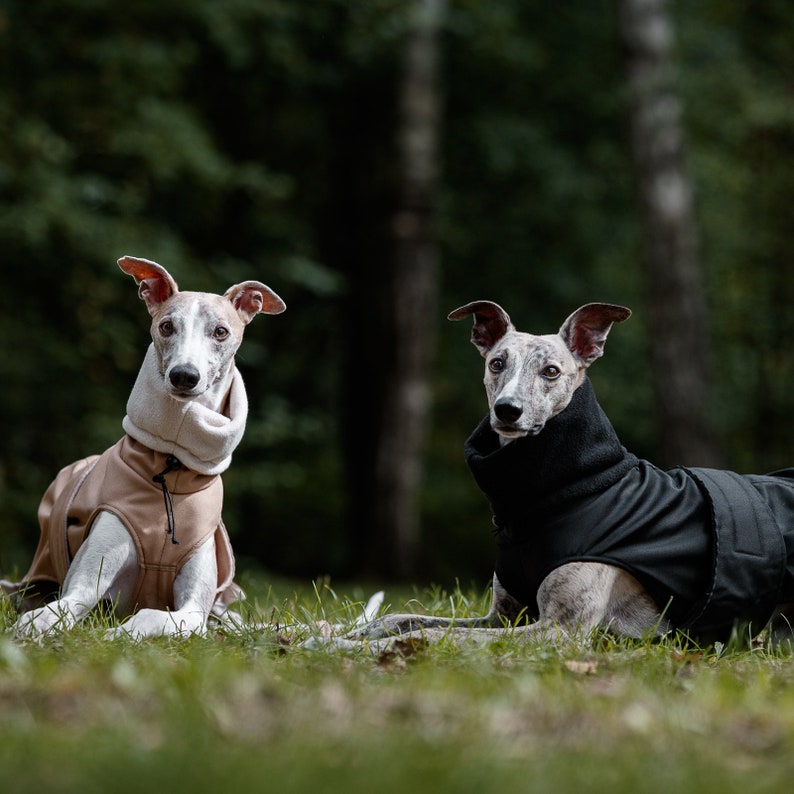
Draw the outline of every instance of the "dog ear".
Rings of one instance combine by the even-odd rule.
[[[451,312],[448,316],[449,320],[458,321],[472,315],[475,317],[471,335],[471,341],[480,351],[483,356],[509,331],[514,330],[510,317],[498,304],[488,301],[476,301],[465,305]]]
[[[118,265],[123,271],[134,278],[139,287],[139,296],[146,304],[148,311],[153,315],[161,304],[178,291],[177,283],[165,269],[157,263],[149,260],[128,256],[124,256],[118,260]]]
[[[279,314],[286,310],[286,304],[277,294],[264,284],[256,281],[247,281],[240,284],[234,285],[225,292],[224,297],[229,299],[243,322],[247,325],[257,313]]]
[[[630,317],[631,311],[627,308],[617,305],[598,303],[590,303],[579,308],[568,317],[560,328],[559,334],[575,358],[585,367],[603,355],[605,342],[613,323],[622,322]]]

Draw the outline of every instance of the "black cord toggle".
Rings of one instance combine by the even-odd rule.
[[[174,516],[172,498],[166,484],[165,475],[182,467],[180,460],[173,455],[168,455],[166,459],[166,468],[160,473],[153,476],[152,480],[162,486],[164,500],[169,533],[173,544],[180,544],[175,535],[175,520]]]

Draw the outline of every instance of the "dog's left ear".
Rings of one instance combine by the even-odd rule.
[[[631,312],[628,308],[616,305],[599,303],[590,303],[579,308],[567,318],[561,327],[559,333],[568,348],[577,360],[585,367],[603,355],[605,342],[613,323],[622,322],[630,317]]]
[[[286,304],[275,292],[265,285],[256,281],[247,281],[230,287],[223,296],[230,300],[243,323],[248,324],[257,313],[279,314],[286,310]]]
[[[120,268],[126,273],[134,278],[139,287],[139,296],[145,302],[150,314],[154,315],[160,305],[178,291],[177,283],[165,269],[157,263],[149,260],[130,256],[125,256],[117,260]]]

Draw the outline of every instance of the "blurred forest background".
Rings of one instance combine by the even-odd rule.
[[[468,342],[469,325],[447,323],[447,312],[475,298],[499,301],[523,330],[553,332],[576,306],[595,299],[629,305],[634,317],[612,331],[605,357],[590,370],[599,398],[627,448],[662,465],[715,463],[742,471],[767,471],[794,464],[794,282],[789,254],[794,205],[794,12],[790,1],[528,0],[256,0],[5,0],[0,7],[0,327],[0,571],[23,573],[38,539],[35,507],[59,467],[116,442],[128,394],[147,345],[149,318],[133,284],[114,263],[124,253],[154,259],[168,268],[182,288],[221,291],[239,280],[262,279],[287,301],[286,314],[255,319],[237,358],[251,398],[248,431],[225,478],[225,515],[240,565],[292,576],[409,578],[424,582],[489,581],[493,557],[490,511],[463,462],[462,443],[485,412],[481,359]]]

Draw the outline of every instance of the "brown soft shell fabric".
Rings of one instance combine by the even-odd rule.
[[[239,592],[233,582],[235,564],[230,542],[221,517],[223,487],[220,475],[203,475],[184,468],[166,474],[166,483],[172,498],[178,544],[173,543],[169,532],[162,487],[151,478],[166,469],[166,455],[148,448],[126,435],[120,441],[101,455],[82,459],[61,470],[44,495],[38,510],[41,538],[31,566],[21,582],[25,585],[50,582],[60,586],[76,553],[89,534],[99,512],[105,510],[115,514],[127,528],[137,547],[139,564],[139,577],[131,604],[138,608],[173,609],[173,586],[175,578],[187,560],[214,533],[218,568],[217,599],[228,604],[231,592]]]

